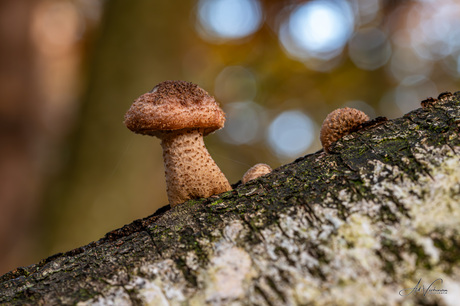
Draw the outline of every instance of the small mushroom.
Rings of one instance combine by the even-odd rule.
[[[443,92],[438,95],[438,100],[441,100],[446,99],[452,96],[453,94],[451,92],[445,91],[447,92]]]
[[[244,184],[251,180],[258,178],[264,175],[269,174],[272,170],[272,168],[268,165],[263,163],[259,163],[250,168],[243,176],[242,181],[243,185]]]
[[[125,125],[133,132],[146,135],[154,136],[160,139],[163,151],[168,200],[172,207],[189,199],[206,197],[227,191],[232,189],[228,181],[208,152],[204,144],[203,137],[214,131],[223,127],[225,120],[225,115],[212,96],[195,84],[183,81],[166,81],[155,86],[153,90],[139,97],[132,105],[125,115]]]
[[[329,153],[331,144],[335,142],[346,135],[354,131],[363,123],[369,120],[369,117],[363,112],[356,109],[345,107],[347,108],[338,109],[332,112],[327,116],[322,125],[320,132],[320,140],[325,151]]]
[[[421,104],[422,108],[426,108],[433,105],[438,102],[438,99],[437,99],[430,97],[426,99],[422,101],[421,100]]]

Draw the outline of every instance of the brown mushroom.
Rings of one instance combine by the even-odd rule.
[[[264,175],[269,174],[272,170],[272,169],[269,165],[262,163],[258,163],[252,167],[243,175],[242,182],[244,184],[251,180],[258,178]]]
[[[369,117],[363,112],[356,109],[346,107],[346,108],[337,109],[329,114],[324,121],[321,128],[320,133],[320,140],[325,151],[329,153],[331,144],[335,142],[346,135],[354,131],[363,123],[369,120]]]
[[[438,95],[438,100],[441,100],[446,99],[454,95],[450,92],[446,92],[448,91],[444,92],[443,92]]]
[[[208,152],[204,144],[203,137],[214,131],[223,127],[225,120],[225,115],[212,96],[195,84],[183,81],[166,81],[159,84],[151,91],[139,97],[132,105],[126,114],[124,123],[131,131],[141,134],[154,136],[160,139],[163,151],[168,200],[172,207],[189,199],[206,197],[231,190],[230,184]]]

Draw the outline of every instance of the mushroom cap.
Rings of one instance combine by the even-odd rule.
[[[250,181],[272,172],[272,168],[268,165],[263,163],[258,163],[252,167],[243,175],[242,182],[244,184]]]
[[[155,86],[151,91],[140,96],[131,106],[125,115],[124,123],[130,130],[136,133],[150,135],[160,137],[162,132],[171,131],[175,131],[183,129],[203,129],[203,134],[206,135],[223,127],[225,120],[225,114],[213,97],[197,85],[189,82],[181,81],[165,81]]]
[[[329,114],[324,121],[321,128],[320,133],[320,140],[322,144],[325,151],[328,152],[332,143],[352,132],[357,128],[363,123],[369,120],[369,118],[364,112],[351,108],[347,107],[345,108],[337,109]]]

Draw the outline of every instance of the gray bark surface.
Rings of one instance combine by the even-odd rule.
[[[80,305],[109,304],[190,305],[399,305],[425,304],[454,305],[460,298],[460,158],[460,92],[452,96],[444,95],[438,100],[397,119],[379,122],[362,128],[338,141],[327,155],[323,151],[308,155],[275,170],[269,175],[236,187],[231,191],[205,199],[193,200],[134,222],[110,233],[98,241],[63,254],[57,254],[29,267],[19,268],[0,277],[0,304],[76,304]],[[419,281],[419,292],[401,289],[416,288]]]

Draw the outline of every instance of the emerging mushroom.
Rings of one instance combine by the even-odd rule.
[[[422,108],[426,108],[435,104],[438,102],[438,99],[437,99],[430,97],[426,99],[422,101],[421,100],[421,104]]]
[[[330,113],[326,118],[323,123],[321,127],[320,134],[320,140],[325,151],[329,153],[331,144],[335,142],[346,135],[354,131],[363,123],[369,120],[369,117],[363,112],[356,109],[345,107],[347,108],[338,109]]]
[[[161,141],[163,152],[168,199],[171,206],[173,207],[189,199],[206,197],[227,191],[232,189],[228,181],[208,152],[204,144],[203,137],[214,131],[223,127],[225,120],[225,115],[212,96],[196,85],[185,81],[166,81],[155,86],[153,90],[139,97],[132,105],[125,115],[125,125],[132,131],[136,133],[158,137]]]
[[[258,178],[264,175],[269,174],[272,170],[272,169],[269,165],[262,163],[258,163],[252,167],[243,175],[242,182],[244,184],[251,180]]]
[[[444,92],[443,92],[438,95],[438,100],[441,100],[446,99],[452,96],[453,94],[450,92],[446,92],[448,91]]]

